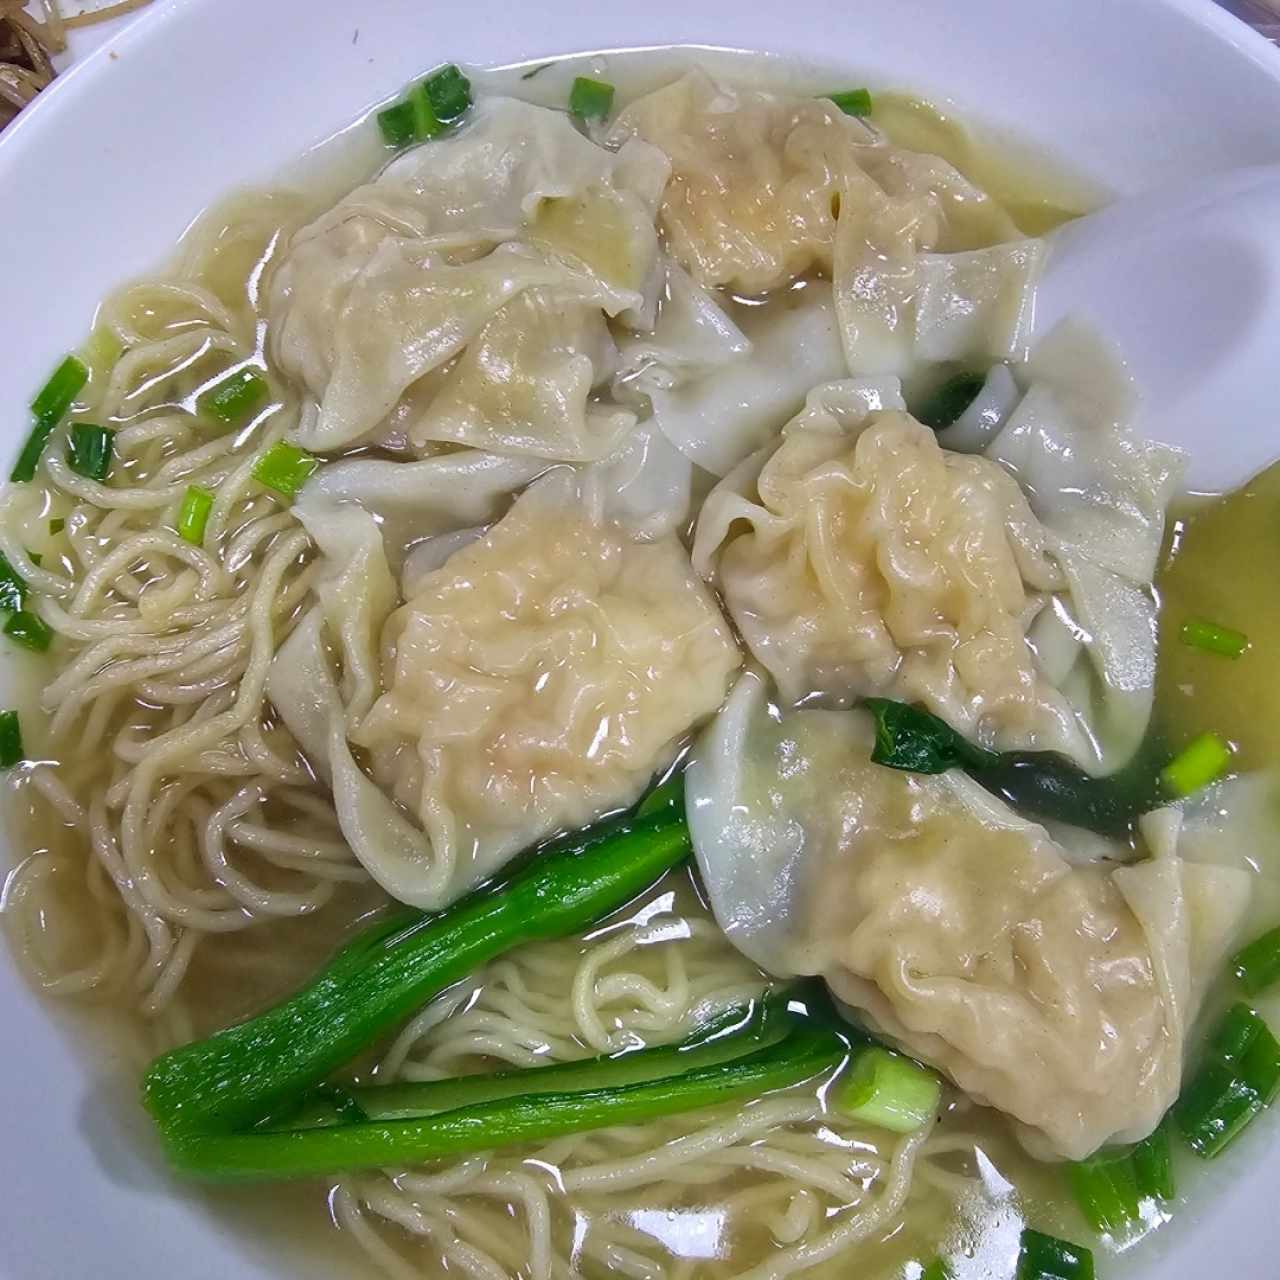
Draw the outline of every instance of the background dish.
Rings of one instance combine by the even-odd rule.
[[[515,16],[491,4],[434,16],[428,28],[419,7],[397,0],[367,4],[357,19],[332,7],[318,13],[300,0],[278,0],[265,12],[248,0],[172,0],[83,65],[0,144],[0,182],[7,193],[0,234],[22,250],[11,284],[15,298],[40,300],[0,320],[2,402],[20,406],[45,374],[51,353],[74,346],[87,328],[95,300],[120,279],[153,265],[200,208],[232,187],[271,178],[282,165],[441,57],[496,63],[578,48],[663,43],[739,44],[831,65],[846,79],[904,87],[954,106],[966,118],[1013,130],[1104,187],[1122,194],[1191,174],[1280,159],[1273,123],[1280,103],[1280,56],[1244,28],[1205,4],[1135,0],[1120,10],[1102,0],[1043,0],[1033,7],[973,3],[962,21],[936,0],[913,0],[859,15],[856,27],[824,0],[803,0],[780,13],[747,15],[717,0],[690,12],[662,4],[634,14],[607,14],[569,0]],[[151,1158],[142,1118],[102,1080],[87,1081],[34,1000],[7,971],[0,983],[14,1051],[0,1070],[10,1105],[5,1147],[9,1191],[0,1218],[6,1249],[0,1272],[8,1280],[87,1276],[276,1275],[266,1260],[255,1261],[190,1199],[175,1199]],[[1245,1278],[1262,1274],[1266,1134],[1250,1136],[1224,1163],[1225,1177],[1247,1167],[1249,1175],[1223,1203],[1211,1203],[1161,1273],[1179,1280],[1212,1261]],[[848,57],[830,58],[832,44],[848,45]]]

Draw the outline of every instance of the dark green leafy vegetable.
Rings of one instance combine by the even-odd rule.
[[[300,1130],[209,1135],[176,1129],[165,1133],[169,1158],[182,1173],[215,1180],[304,1177],[450,1157],[620,1124],[641,1124],[662,1116],[755,1097],[811,1079],[837,1067],[848,1053],[846,1042],[832,1028],[800,1026],[777,1043],[737,1059],[654,1080],[573,1092],[541,1093],[496,1099],[417,1119],[364,1122]]]
[[[1067,1166],[1068,1179],[1080,1209],[1095,1231],[1122,1237],[1140,1218],[1140,1196],[1132,1153],[1127,1147],[1098,1152],[1087,1159]]]
[[[863,702],[875,717],[876,739],[871,761],[905,771],[933,774],[960,767],[984,787],[1020,811],[1039,818],[1055,819],[1111,836],[1127,837],[1137,817],[1160,804],[1159,780],[1142,757],[1126,769],[1104,778],[1087,774],[1066,757],[1054,752],[992,752],[970,743],[938,717],[922,709],[886,699],[872,698]]]
[[[68,464],[77,474],[98,482],[105,481],[110,470],[113,454],[115,433],[111,428],[85,423],[76,423],[71,428],[68,439],[67,458]]]
[[[1015,1280],[1093,1280],[1095,1273],[1092,1252],[1086,1248],[1026,1227],[1021,1233],[1020,1248]]]
[[[166,1131],[216,1131],[251,1125],[293,1104],[437,992],[519,943],[573,933],[623,904],[689,855],[691,842],[682,815],[668,811],[642,819],[628,816],[546,849],[499,889],[477,891],[438,915],[403,914],[360,935],[299,993],[255,1018],[162,1056],[145,1072],[144,1097],[148,1109]]]
[[[1180,641],[1190,647],[1230,658],[1239,658],[1249,647],[1248,637],[1242,632],[1202,619],[1192,619],[1183,623],[1180,632]]]
[[[1208,1043],[1202,1064],[1174,1107],[1174,1119],[1191,1149],[1205,1159],[1219,1155],[1275,1097],[1280,1088],[1280,1045],[1263,1019],[1245,1004],[1236,1004],[1226,1014]]]
[[[22,608],[26,601],[27,589],[25,581],[16,571],[5,555],[0,551],[0,612],[14,612]]]
[[[10,768],[24,760],[25,754],[18,712],[14,710],[0,711],[0,768]]]
[[[579,76],[574,79],[569,98],[569,109],[572,115],[582,120],[606,120],[611,112],[616,88],[610,83]]]
[[[44,652],[49,649],[54,633],[39,616],[26,610],[20,610],[10,615],[3,628],[5,634],[26,648],[38,652]]]
[[[1256,994],[1280,979],[1280,926],[1267,932],[1240,950],[1231,961],[1233,970],[1249,994]]]
[[[921,404],[915,414],[918,421],[936,431],[940,431],[954,424],[970,406],[982,389],[985,382],[985,375],[973,373],[960,373],[946,380]]]
[[[787,1013],[787,993],[776,993],[751,1005],[727,1010],[678,1043],[619,1054],[529,1068],[470,1075],[435,1081],[337,1089],[326,1085],[321,1096],[309,1098],[298,1112],[269,1124],[272,1130],[329,1126],[349,1120],[392,1120],[415,1119],[510,1097],[586,1091],[663,1079],[744,1057],[780,1041],[794,1028],[795,1019]]]
[[[33,400],[31,406],[35,422],[11,474],[11,480],[15,482],[28,482],[34,478],[36,468],[50,435],[64,417],[88,380],[88,368],[74,356],[67,356]]]
[[[292,498],[320,465],[319,460],[305,450],[286,442],[278,442],[258,458],[252,468],[252,474],[260,483],[284,496]]]
[[[828,95],[829,99],[837,105],[842,112],[848,115],[858,117],[864,117],[871,114],[873,107],[872,95],[867,88],[858,88],[851,90],[834,92]]]
[[[184,540],[197,546],[203,543],[207,522],[214,500],[214,494],[201,486],[189,486],[184,494],[177,520],[177,531]]]
[[[210,387],[198,397],[197,406],[200,412],[230,426],[242,425],[268,397],[270,388],[266,378],[254,368],[244,367],[234,371]]]
[[[1162,1201],[1173,1201],[1176,1191],[1173,1175],[1169,1130],[1170,1123],[1167,1116],[1148,1137],[1134,1146],[1131,1152],[1139,1195],[1144,1198]]]

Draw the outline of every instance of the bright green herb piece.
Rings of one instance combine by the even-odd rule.
[[[1242,632],[1202,619],[1192,619],[1183,623],[1180,632],[1180,640],[1187,646],[1230,658],[1237,658],[1243,655],[1249,646],[1248,637]]]
[[[1228,770],[1231,759],[1231,750],[1215,733],[1207,732],[1198,736],[1165,766],[1160,775],[1161,782],[1167,793],[1176,798],[1186,797],[1215,781]]]
[[[115,433],[112,429],[87,423],[77,423],[72,426],[68,439],[67,460],[71,469],[80,475],[98,482],[105,481],[110,470],[113,454]]]
[[[19,575],[5,555],[0,551],[0,612],[10,613],[21,609],[26,602],[27,588],[25,580]]]
[[[871,114],[873,107],[872,95],[867,88],[858,88],[852,90],[835,92],[829,95],[829,99],[837,105],[842,112],[848,115],[858,117],[864,117]]]
[[[514,1097],[585,1091],[664,1079],[738,1059],[777,1043],[795,1029],[796,1019],[786,1011],[787,995],[777,993],[748,1005],[730,1009],[713,1018],[681,1042],[625,1053],[522,1069],[512,1069],[427,1082],[343,1088],[326,1086],[294,1112],[269,1125],[271,1130],[326,1127],[354,1120],[395,1120],[418,1119],[464,1107]]]
[[[945,1260],[940,1257],[934,1259],[929,1265],[925,1267],[919,1280],[953,1280],[951,1269]]]
[[[876,738],[870,760],[887,767],[927,774],[941,773],[950,768],[962,768],[986,789],[1002,797],[1014,808],[1034,816],[1059,820],[1107,835],[1127,836],[1136,818],[1159,804],[1158,780],[1142,758],[1111,776],[1095,777],[1084,772],[1066,757],[1051,751],[992,752],[971,743],[931,712],[887,699],[871,698],[862,702],[875,718]]]
[[[645,817],[668,810],[683,812],[684,796],[683,774],[677,773],[654,789],[641,801],[636,811],[637,817]]]
[[[473,101],[470,81],[455,64],[448,64],[430,75],[424,82],[423,87],[435,119],[442,124],[452,123],[466,113]]]
[[[1280,1088],[1280,1045],[1265,1022],[1249,1007],[1239,1003],[1226,1014],[1207,1046],[1204,1062],[1175,1105],[1174,1117],[1191,1150],[1207,1160],[1219,1154],[1273,1101]]]
[[[878,1046],[871,1046],[860,1051],[843,1079],[838,1081],[831,1099],[833,1105],[848,1117],[898,1133],[913,1133],[930,1122],[936,1113],[941,1096],[941,1084],[936,1074],[909,1058]]]
[[[214,502],[214,494],[205,488],[198,486],[189,486],[185,492],[179,511],[177,521],[177,532],[185,541],[198,546],[203,544],[208,517]]]
[[[286,442],[278,442],[257,459],[252,469],[252,475],[263,485],[287,497],[293,497],[320,465],[319,459],[302,449]]]
[[[57,535],[63,531],[66,523],[64,518],[51,518],[48,524],[49,531],[51,535]]]
[[[1139,1194],[1143,1198],[1167,1202],[1175,1199],[1176,1189],[1173,1174],[1170,1135],[1170,1122],[1167,1115],[1149,1137],[1135,1145],[1132,1150],[1134,1168]]]
[[[415,112],[413,104],[407,100],[403,100],[390,107],[378,112],[376,119],[386,145],[399,149],[406,147],[415,140]]]
[[[1086,1248],[1026,1227],[1021,1233],[1020,1248],[1015,1280],[1094,1280],[1095,1271],[1092,1252]]]
[[[609,83],[579,76],[575,78],[570,91],[569,102],[570,113],[581,120],[606,120],[610,114],[615,94],[615,87]]]
[[[26,610],[19,610],[11,615],[6,621],[3,629],[5,634],[23,646],[37,652],[46,652],[50,646],[54,633],[39,616]]]
[[[445,123],[436,116],[434,107],[424,81],[410,91],[407,101],[413,115],[414,135],[415,141],[424,141],[443,133],[446,127]]]
[[[971,405],[984,386],[986,379],[984,375],[971,373],[960,373],[943,382],[924,402],[915,414],[918,421],[936,431],[940,431],[954,424]]]
[[[198,397],[197,406],[200,412],[227,425],[240,425],[249,419],[253,413],[268,397],[270,388],[264,376],[255,369],[244,367],[234,371],[206,390]]]
[[[1076,1200],[1084,1216],[1095,1231],[1122,1237],[1140,1217],[1140,1194],[1132,1155],[1128,1148],[1098,1152],[1085,1160],[1067,1165],[1067,1176]]]
[[[692,847],[682,814],[666,812],[643,820],[628,816],[551,846],[497,889],[481,889],[434,916],[408,911],[361,934],[300,992],[257,1017],[159,1057],[144,1075],[144,1096],[147,1107],[165,1131],[207,1132],[250,1125],[295,1103],[447,985],[476,971],[491,959],[524,942],[573,934],[625,903],[687,857]]]
[[[75,356],[67,356],[33,400],[30,407],[36,420],[10,475],[13,482],[28,482],[33,479],[41,456],[51,434],[64,417],[88,379],[88,368]]]
[[[25,760],[25,754],[18,712],[14,710],[0,711],[0,768],[9,768]]]
[[[1267,932],[1240,950],[1232,960],[1232,968],[1249,994],[1257,994],[1280,978],[1280,926]]]

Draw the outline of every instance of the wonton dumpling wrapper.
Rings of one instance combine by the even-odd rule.
[[[1105,1142],[1139,1141],[1158,1123],[1180,1088],[1184,1041],[1204,991],[1233,940],[1249,895],[1249,877],[1239,870],[1185,863],[1175,853],[1177,811],[1143,820],[1155,857],[1123,867],[1109,861],[1075,865],[1041,826],[1025,821],[962,774],[916,776],[870,764],[875,729],[866,713],[810,711],[770,715],[762,677],[747,674],[698,746],[686,778],[695,851],[718,921],[738,948],[775,975],[818,974],[880,1033],[945,1072],[970,1095],[1013,1116],[1032,1153],[1079,1160]]]
[[[455,867],[455,882],[470,886],[521,849],[559,828],[576,828],[637,799],[689,729],[717,709],[741,657],[711,595],[691,571],[687,554],[673,535],[642,544],[587,511],[572,475],[557,472],[532,487],[494,527],[418,582],[414,596],[392,615],[384,632],[384,692],[353,738],[372,753],[374,775],[423,824],[436,858]]]
[[[782,441],[733,472],[708,498],[699,522],[694,558],[700,572],[714,572],[732,615],[755,657],[771,672],[788,704],[818,693],[828,705],[849,706],[857,697],[875,695],[923,703],[959,730],[999,745],[1075,747],[1076,728],[1066,701],[1041,677],[1026,639],[1027,623],[1042,604],[1041,592],[1063,585],[1061,577],[1044,555],[1038,525],[1015,482],[998,464],[940,449],[935,434],[905,414],[894,381],[853,380],[815,389],[803,414],[784,429]]]
[[[478,106],[471,121],[451,136],[416,148],[296,235],[272,281],[269,311],[276,360],[314,395],[321,412],[297,437],[312,450],[336,449],[383,429],[416,439],[459,442],[516,452],[577,459],[605,454],[634,418],[618,410],[607,425],[588,417],[586,391],[612,376],[612,343],[602,339],[602,313],[651,324],[660,275],[654,213],[669,167],[660,152],[637,141],[615,155],[582,136],[562,113],[500,99]],[[566,324],[529,326],[519,295],[536,290],[545,307],[564,311]],[[479,337],[484,349],[444,375],[445,367]],[[565,384],[539,398],[530,389],[554,378]],[[521,403],[531,411],[503,432]],[[618,428],[603,442],[591,434],[603,427]],[[430,413],[436,393],[448,394],[438,413]],[[571,416],[549,409],[556,400]]]

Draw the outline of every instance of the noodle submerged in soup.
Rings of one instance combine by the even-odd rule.
[[[1078,1161],[1147,1140],[1178,1097],[1234,948],[1280,916],[1266,851],[1277,846],[1265,743],[1250,740],[1246,776],[1168,758],[1185,740],[1190,675],[1157,705],[1158,568],[1182,458],[1130,430],[1135,391],[1103,342],[1071,325],[1030,342],[1034,292],[1049,229],[1084,206],[922,105],[890,94],[825,96],[751,63],[622,55],[477,76],[437,75],[366,128],[320,190],[239,197],[205,217],[172,270],[111,295],[81,356],[89,376],[29,480],[10,486],[0,536],[10,634],[40,650],[15,786],[32,855],[11,874],[5,912],[23,964],[49,994],[101,1002],[145,1059],[261,1013],[312,978],[357,971],[382,942],[336,947],[402,905],[437,914],[556,857],[546,842],[632,810],[658,781],[682,775],[685,791],[620,830],[690,832],[668,869],[569,930],[539,925],[439,983],[242,1124],[165,1117],[156,1066],[147,1095],[180,1167],[216,1176],[215,1139],[251,1162],[274,1133],[346,1137],[372,1125],[377,1098],[425,1099],[417,1085],[498,1089],[488,1139],[430,1158],[342,1159],[302,1203],[328,1209],[359,1273],[493,1277],[858,1275],[993,1280],[1035,1275],[1035,1249],[1122,1251],[1169,1219],[1177,1204],[1136,1176],[1132,1213],[1102,1223]],[[606,1106],[630,1106],[640,1053],[683,1042],[718,1082],[718,1035],[755,1033],[770,1070],[806,1035],[844,1046],[813,1070],[719,1102],[612,1111],[512,1144],[501,1126],[539,1067],[583,1061]],[[771,1040],[755,1018],[784,992],[824,990],[838,1003],[822,1019],[793,997],[802,1029]],[[1168,578],[1178,615],[1198,612],[1194,520]],[[865,1058],[902,1083],[879,1112],[847,1087]],[[567,1083],[542,1112],[580,1105]],[[1228,621],[1250,626],[1250,595]]]

